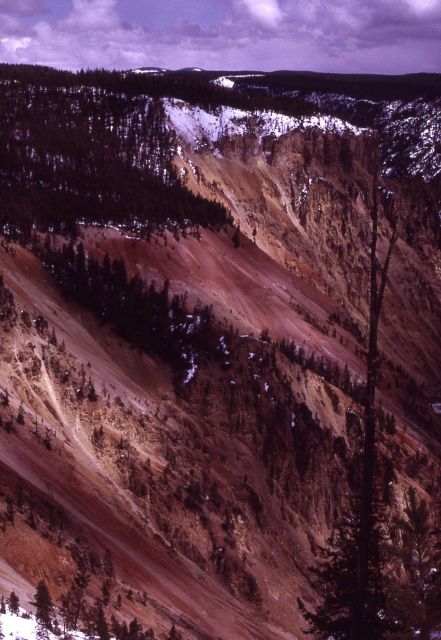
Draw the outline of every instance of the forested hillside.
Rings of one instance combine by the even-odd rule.
[[[165,129],[162,104],[145,95],[131,96],[97,87],[44,84],[5,79],[0,84],[0,114],[1,120],[0,187],[2,200],[1,225],[7,236],[27,239],[33,229],[75,233],[76,223],[117,224],[140,231],[145,235],[158,226],[220,225],[228,220],[228,213],[222,206],[202,200],[183,189],[175,176],[170,162],[175,150],[173,136]]]

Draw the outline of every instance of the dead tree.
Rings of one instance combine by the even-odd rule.
[[[393,200],[390,208],[391,232],[386,257],[381,267],[377,255],[379,228],[378,176],[378,163],[373,179],[372,230],[370,249],[370,286],[369,309],[369,340],[367,364],[367,384],[364,417],[365,426],[362,477],[357,554],[357,581],[351,618],[351,640],[369,640],[366,636],[365,614],[369,580],[369,547],[374,524],[373,517],[375,458],[375,439],[376,419],[375,404],[377,379],[379,367],[378,340],[378,329],[392,253],[398,238],[398,215],[394,208]]]

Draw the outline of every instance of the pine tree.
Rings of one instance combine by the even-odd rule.
[[[8,521],[12,524],[14,524],[14,506],[12,498],[9,495],[6,499],[7,506],[6,509],[6,517]]]
[[[20,610],[19,605],[19,599],[17,595],[16,595],[14,591],[12,591],[9,597],[8,602],[8,606],[10,613],[14,615],[18,615]]]
[[[110,578],[114,577],[115,573],[114,568],[112,557],[109,549],[106,549],[104,554],[103,565],[104,571],[106,576]]]
[[[176,629],[175,625],[173,624],[171,629],[169,633],[168,640],[182,640],[182,636]]]
[[[407,495],[407,502],[403,517],[398,522],[399,541],[392,548],[397,570],[395,579],[390,579],[390,591],[389,606],[392,616],[397,622],[397,627],[403,630],[413,629],[420,640],[429,640],[441,624],[441,575],[440,556],[437,548],[441,540],[441,532],[432,530],[430,513],[426,501],[417,499],[415,490],[411,488]]]
[[[101,602],[97,601],[95,605],[95,629],[99,640],[110,640],[110,635],[108,625],[105,616],[103,608]]]
[[[241,227],[237,226],[232,237],[232,241],[235,248],[238,249],[240,246],[240,228]]]
[[[0,614],[5,614],[6,612],[6,608],[4,596],[2,594],[0,602]]]
[[[308,612],[300,599],[299,606],[309,626],[308,633],[318,640],[350,640],[357,575],[357,533],[359,525],[359,518],[352,513],[338,524],[327,548],[322,549],[323,558],[321,566],[311,569],[316,579],[316,588],[322,599],[320,604],[315,612]],[[370,540],[369,580],[365,618],[366,637],[372,640],[380,640],[389,626],[385,614],[385,599],[382,573],[384,561],[381,554],[382,530],[377,522]]]
[[[110,630],[113,637],[117,640],[121,640],[121,625],[115,617],[116,616],[112,615],[111,618]]]
[[[367,374],[366,393],[364,405],[364,438],[362,462],[362,483],[359,526],[357,534],[357,574],[351,628],[351,640],[371,640],[366,623],[368,605],[370,576],[370,553],[371,543],[370,538],[375,536],[374,532],[376,524],[374,515],[375,483],[377,472],[375,465],[376,459],[376,388],[380,362],[378,348],[379,324],[388,277],[388,273],[394,247],[398,239],[398,226],[399,216],[393,212],[393,201],[390,213],[392,232],[390,236],[386,256],[382,265],[379,264],[377,249],[379,237],[379,213],[378,190],[379,158],[376,158],[374,172],[371,215],[372,219],[372,228],[370,244],[370,280],[369,303],[369,338],[367,360]]]
[[[34,602],[30,603],[36,607],[36,619],[43,624],[47,629],[51,629],[51,620],[53,613],[53,603],[47,586],[44,580],[40,580],[37,586]]]
[[[97,402],[98,398],[94,384],[94,383],[91,377],[89,377],[88,384],[88,392],[87,396],[88,400],[92,402]]]
[[[102,599],[104,606],[107,606],[109,602],[110,598],[110,592],[109,585],[107,580],[104,580],[101,587],[101,593]]]
[[[63,619],[63,623],[66,629],[76,630],[80,616],[84,608],[85,601],[84,600],[84,590],[73,584],[68,593],[64,593],[61,598],[61,612]]]
[[[142,634],[142,627],[139,623],[137,619],[138,618],[133,618],[129,624],[127,640],[138,640],[141,638]]]
[[[81,612],[85,633],[90,640],[94,640],[96,635],[96,612],[95,608],[83,606]]]
[[[90,574],[86,560],[82,556],[77,559],[77,571],[74,577],[74,581],[77,588],[82,590],[86,589],[89,583],[90,579]]]

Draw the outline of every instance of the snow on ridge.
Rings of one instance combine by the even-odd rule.
[[[425,98],[389,100],[382,99],[372,100],[352,97],[336,93],[326,93],[312,92],[305,95],[305,99],[321,108],[334,108],[343,109],[348,113],[356,114],[360,106],[371,106],[374,120],[374,126],[387,134],[386,162],[383,171],[386,176],[400,176],[404,175],[417,176],[428,182],[441,174],[441,154],[439,150],[439,141],[441,137],[441,98],[429,99]]]
[[[407,174],[413,176],[420,176],[424,181],[428,182],[441,174],[441,153],[439,147],[439,141],[441,137],[441,98],[430,101],[420,98],[412,101],[396,101],[384,104],[380,124],[388,135],[388,151],[385,170],[385,175],[394,175],[401,164],[405,169]]]
[[[340,93],[330,93],[332,92],[325,93],[312,91],[304,96],[305,100],[321,107],[327,107],[330,105],[350,105],[352,106],[361,104],[376,105],[382,102],[381,100],[373,100],[365,98],[356,98]]]
[[[235,80],[239,79],[248,78],[260,77],[264,77],[265,74],[260,74],[256,73],[252,74],[239,74],[233,73],[235,74],[221,76],[211,81],[212,84],[223,88],[233,89],[235,85]]]
[[[225,76],[222,76],[212,81],[212,84],[224,88],[233,89],[235,85],[234,81],[229,78]]]
[[[164,99],[164,106],[169,126],[188,143],[193,146],[206,145],[211,145],[226,137],[253,135],[257,135],[261,143],[263,138],[271,136],[277,138],[296,130],[317,128],[323,131],[341,134],[348,133],[356,136],[370,130],[355,126],[336,117],[325,115],[319,115],[295,117],[274,112],[264,111],[249,112],[244,110],[225,106],[221,106],[213,113],[176,99]]]
[[[251,73],[241,74],[235,73],[230,76],[227,77],[236,78],[248,78],[261,77],[265,77],[266,74],[262,73]]]
[[[138,68],[132,70],[132,73],[139,74],[156,75],[160,75],[165,74],[167,70],[166,69],[156,68]]]

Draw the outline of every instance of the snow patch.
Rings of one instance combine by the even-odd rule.
[[[37,640],[37,621],[34,616],[33,616],[22,609],[20,611],[20,615],[15,615],[9,612],[0,615],[0,620],[2,624],[4,637],[7,638],[11,638],[14,640]],[[87,635],[78,631],[69,631],[68,636],[75,640],[87,640]],[[58,636],[48,630],[48,636],[49,640],[58,640]]]
[[[229,78],[225,76],[222,76],[212,81],[212,84],[223,88],[233,89],[235,85],[234,81],[233,81]]]
[[[189,367],[186,372],[186,374],[183,380],[183,384],[185,385],[189,384],[196,374],[198,369],[198,366],[196,362],[196,356],[194,352],[189,353],[191,354],[183,354],[188,362]]]
[[[441,415],[441,402],[436,402],[432,404],[432,407],[436,415]]]
[[[135,74],[156,75],[161,75],[167,72],[167,70],[166,69],[156,68],[136,68],[138,69],[133,69],[131,72]]]
[[[347,133],[354,135],[360,135],[369,130],[353,125],[336,117],[325,115],[319,115],[295,117],[271,111],[259,111],[251,112],[226,106],[221,106],[211,112],[177,99],[164,99],[164,107],[169,127],[194,148],[207,145],[212,146],[224,138],[230,138],[236,136],[242,137],[248,135],[256,136],[261,144],[266,137],[278,138],[293,131],[314,128],[338,134]]]

